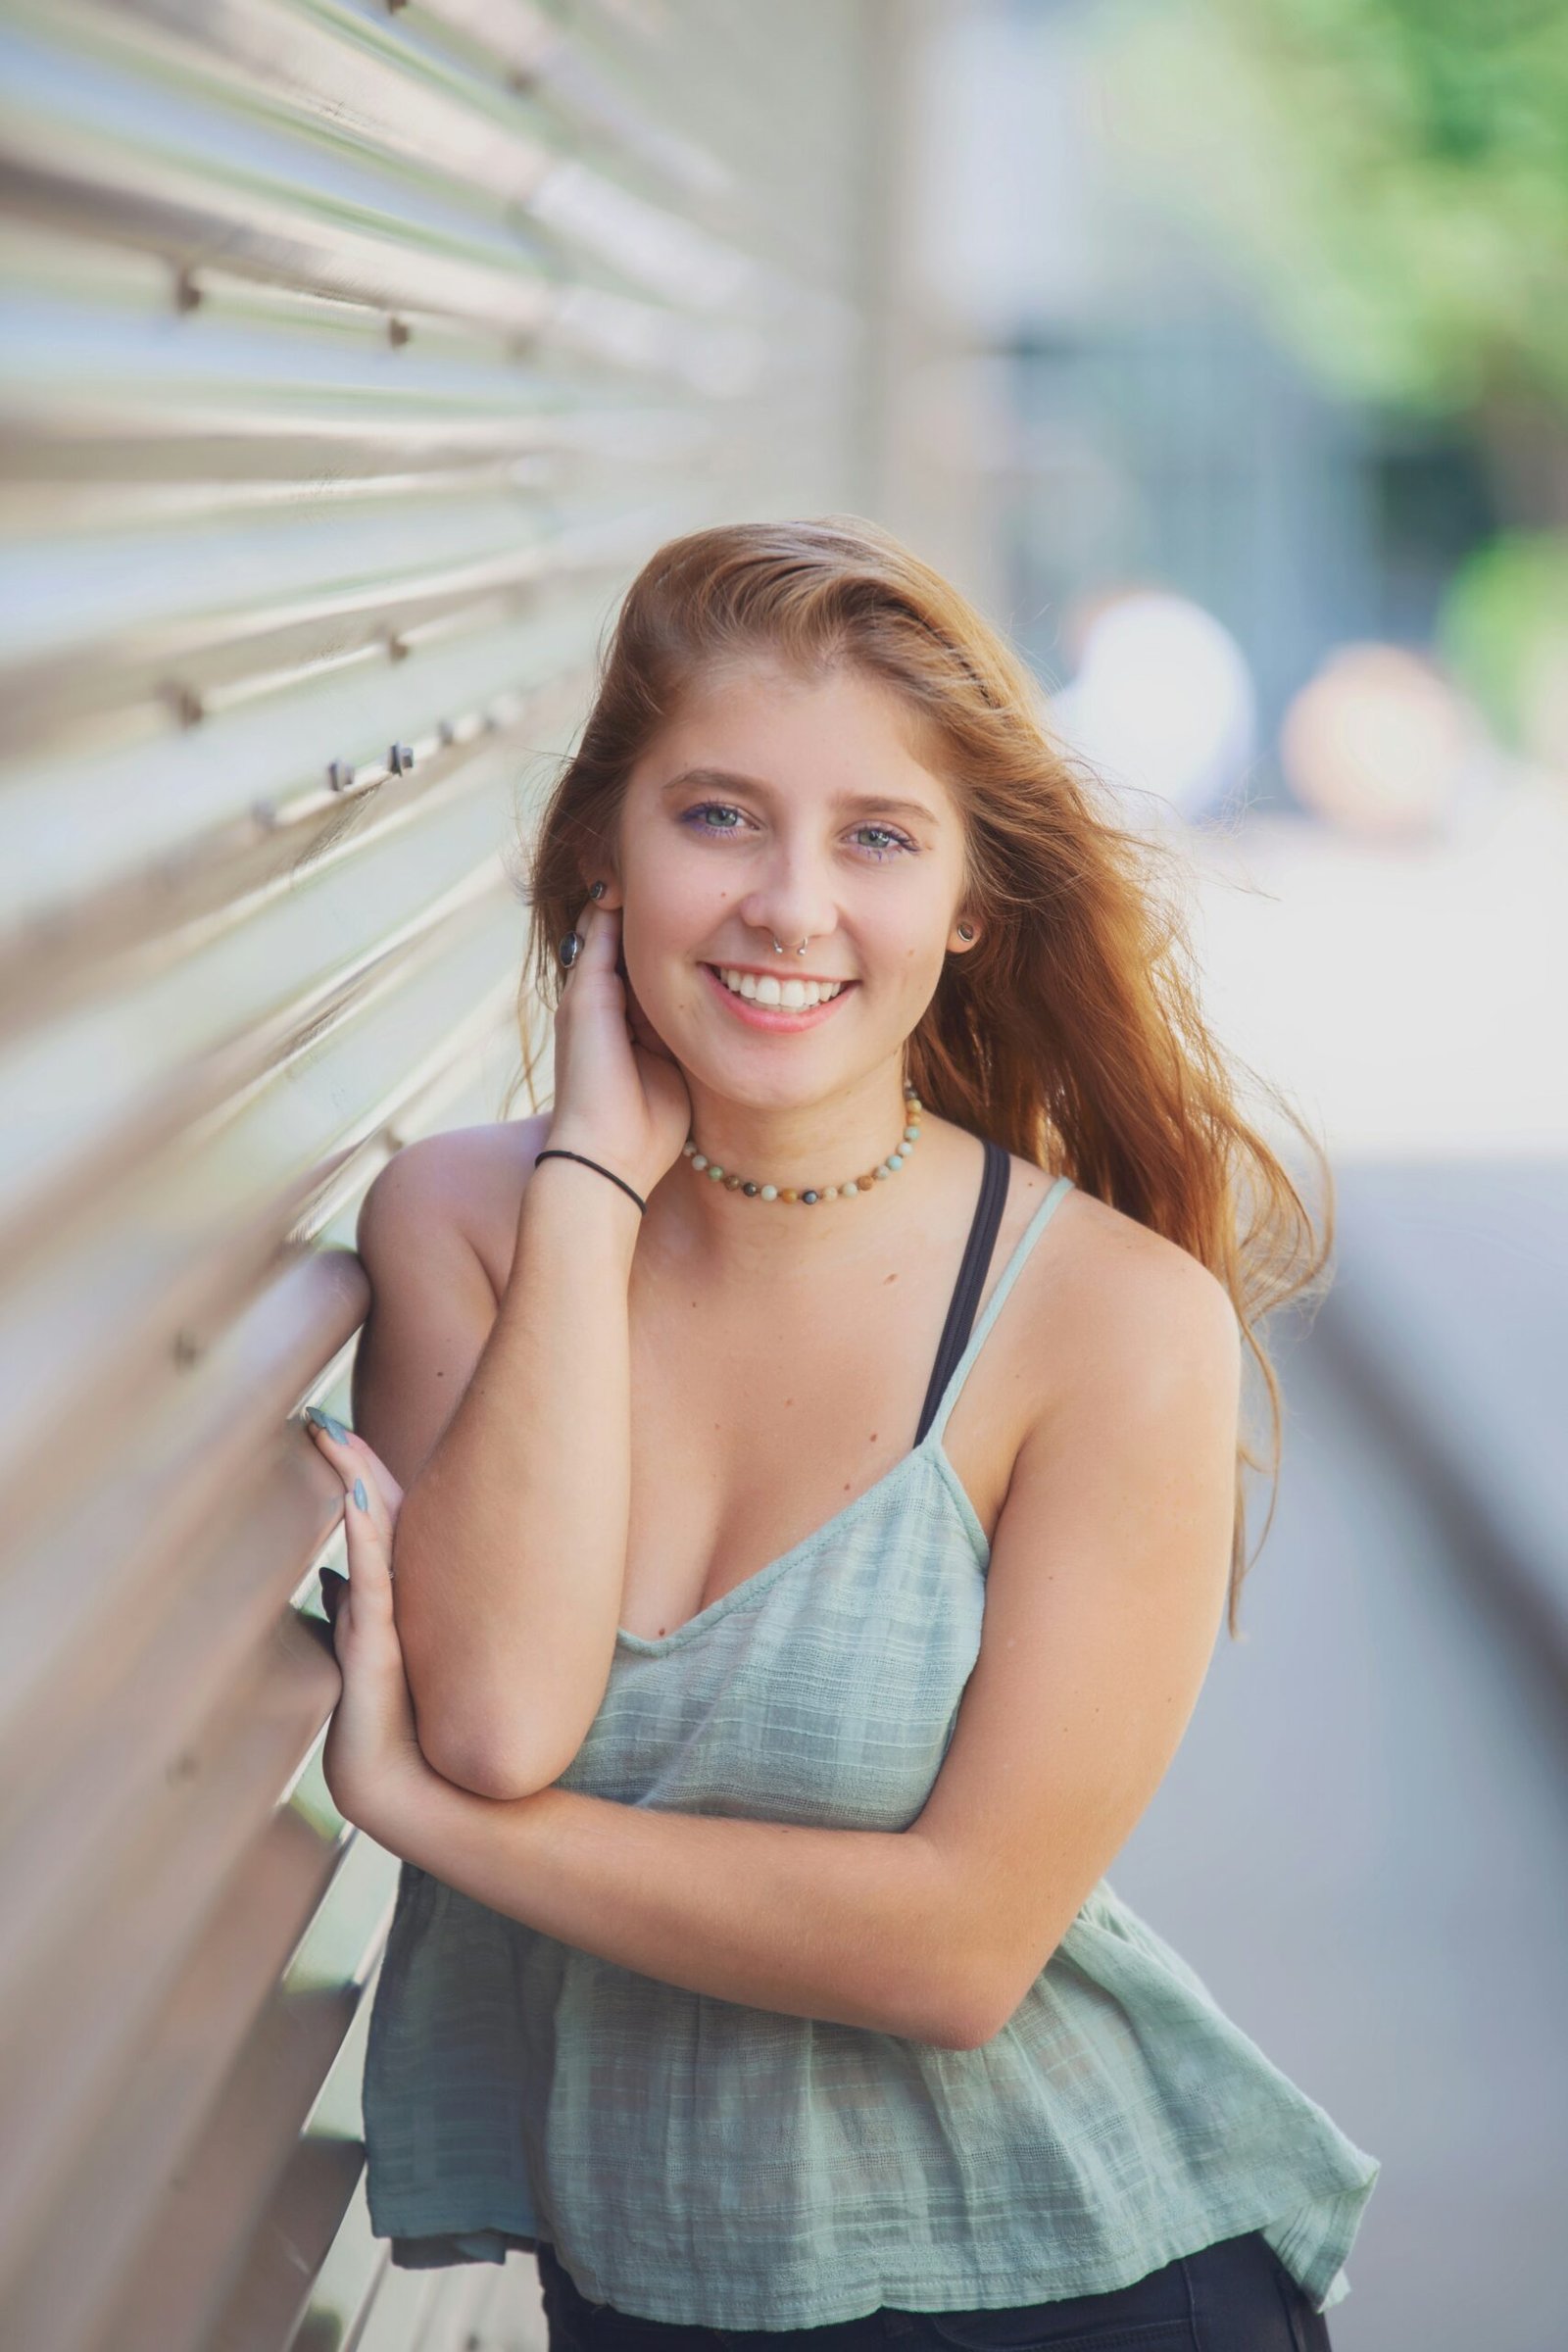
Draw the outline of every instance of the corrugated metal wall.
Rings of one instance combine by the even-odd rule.
[[[711,518],[864,504],[864,302],[879,36],[870,2],[435,0],[390,10],[347,0],[9,0],[0,12],[5,598],[0,703],[0,2305],[18,2352],[493,2345],[541,2342],[532,2262],[422,2275],[389,2271],[362,2204],[359,2094],[363,2040],[396,1866],[335,1815],[317,1761],[334,1672],[304,1619],[338,1539],[336,1484],[295,1423],[308,1400],[343,1407],[367,1284],[349,1246],[360,1196],[387,1155],[416,1133],[498,1116],[518,1060],[514,1005],[524,933],[516,886],[532,793],[580,724],[596,639],[631,573],[659,539]]]

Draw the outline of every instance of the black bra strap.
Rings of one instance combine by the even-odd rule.
[[[968,1344],[994,1250],[1009,1184],[1010,1160],[1007,1151],[990,1138],[983,1138],[985,1157],[978,1200],[922,1409],[915,1445],[922,1444],[954,1372]]]

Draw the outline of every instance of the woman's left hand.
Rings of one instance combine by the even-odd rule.
[[[323,1774],[334,1803],[342,1816],[393,1850],[399,1809],[435,1778],[420,1749],[393,1609],[393,1535],[404,1490],[365,1441],[339,1423],[307,1417],[306,1426],[343,1483],[348,1578],[322,1570],[323,1596],[343,1688],[328,1728],[322,1755]]]

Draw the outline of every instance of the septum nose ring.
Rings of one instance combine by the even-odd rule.
[[[804,955],[808,944],[810,935],[806,936],[795,951],[798,955]],[[775,935],[770,935],[773,939],[773,946],[776,953],[783,954],[783,949]]]

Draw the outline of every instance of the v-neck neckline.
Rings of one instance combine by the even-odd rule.
[[[638,1655],[660,1656],[703,1633],[733,1606],[752,1597],[791,1566],[841,1533],[846,1525],[920,1462],[929,1459],[938,1471],[945,1489],[955,1504],[981,1568],[989,1564],[990,1543],[935,1427],[859,1494],[794,1545],[710,1601],[688,1620],[662,1637],[641,1637],[620,1626],[616,1630],[616,1645]]]
[[[956,1364],[927,1432],[868,1487],[788,1549],[722,1593],[663,1637],[643,1637],[616,1626],[616,1650],[646,1657],[660,1657],[705,1633],[730,1609],[766,1589],[787,1570],[841,1533],[853,1520],[917,1465],[928,1460],[935,1467],[982,1570],[989,1565],[991,1544],[967,1493],[942,1442],[950,1412],[1031,1250],[1073,1181],[1062,1175],[1054,1180],[1027,1222],[978,1314],[963,1353]]]

